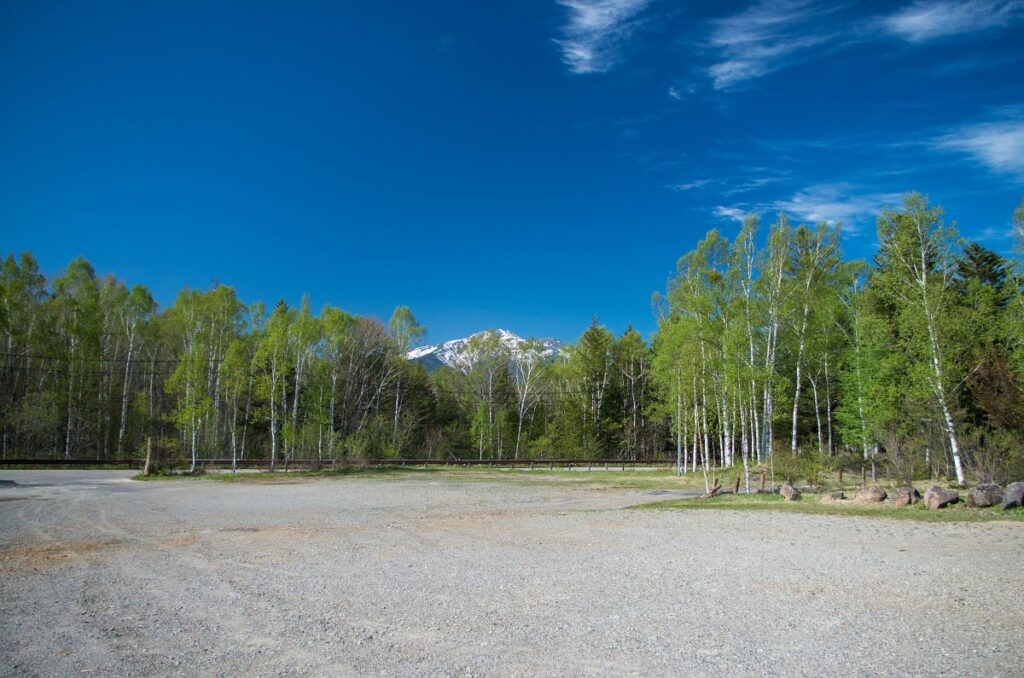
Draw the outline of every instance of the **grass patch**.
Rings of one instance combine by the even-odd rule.
[[[1024,521],[1024,507],[1005,510],[998,508],[970,508],[962,504],[938,510],[929,510],[921,503],[898,508],[887,502],[876,504],[856,503],[851,501],[840,503],[819,503],[821,495],[805,494],[799,501],[787,502],[779,495],[740,494],[718,496],[708,499],[682,499],[640,504],[629,508],[640,510],[709,510],[771,511],[812,515],[847,516],[912,520],[927,522],[983,522],[1004,520],[1015,521]]]
[[[704,491],[704,483],[701,474],[688,474],[678,477],[674,471],[665,469],[616,471],[588,470],[584,467],[547,469],[423,466],[374,466],[333,469],[270,472],[264,471],[242,471],[234,474],[229,471],[214,471],[193,475],[182,472],[146,476],[138,473],[133,479],[143,481],[205,481],[247,483],[273,483],[300,482],[305,480],[350,478],[391,479],[427,478],[459,482],[506,482],[522,484],[583,487],[598,489],[662,490],[667,491]]]
[[[163,472],[151,475],[137,474],[131,479],[141,481],[205,481],[239,483],[277,483],[289,481],[299,482],[305,479],[353,477],[400,477],[413,470],[421,474],[435,472],[434,468],[409,469],[398,467],[375,466],[363,468],[358,467],[312,470],[279,470],[275,472],[263,470],[241,470],[236,473],[226,470],[207,471],[194,474],[185,471]]]

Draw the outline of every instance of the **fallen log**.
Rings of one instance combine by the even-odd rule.
[[[716,478],[714,486],[702,497],[705,498],[709,498],[717,495],[722,493],[723,489]]]

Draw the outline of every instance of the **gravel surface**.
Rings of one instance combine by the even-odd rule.
[[[11,675],[124,674],[273,675],[684,675],[713,672],[741,675],[927,674],[1020,676],[1024,667],[1024,523],[952,524],[734,511],[624,511],[624,506],[666,498],[650,491],[602,489],[571,483],[483,482],[420,476],[275,481],[271,483],[135,482],[120,471],[0,471],[0,506],[0,672]]]

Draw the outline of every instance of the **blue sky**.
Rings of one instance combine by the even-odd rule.
[[[396,304],[409,304],[437,342],[488,327],[573,340],[595,315],[617,333],[631,323],[646,333],[654,329],[650,295],[663,287],[676,262],[711,226],[733,235],[742,212],[788,212],[794,221],[842,220],[848,256],[870,256],[874,243],[874,214],[912,188],[929,194],[966,235],[1008,253],[1010,217],[1024,189],[1024,0],[855,4],[785,1],[708,4],[645,0],[343,3],[225,2],[8,2],[0,6],[0,249],[33,251],[51,275],[79,254],[129,283],[146,283],[164,304],[183,286],[234,285],[245,300],[311,300],[386,318]]]

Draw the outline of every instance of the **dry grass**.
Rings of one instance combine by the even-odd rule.
[[[962,503],[939,510],[929,510],[920,502],[904,507],[895,507],[891,502],[871,503],[859,502],[851,500],[821,502],[822,495],[805,494],[798,501],[786,502],[780,495],[764,494],[728,494],[709,498],[682,499],[641,504],[630,508],[661,510],[704,510],[708,509],[750,511],[773,511],[814,515],[851,516],[934,522],[1024,521],[1024,507],[1005,510],[996,507],[983,509],[968,507]]]

